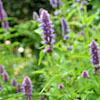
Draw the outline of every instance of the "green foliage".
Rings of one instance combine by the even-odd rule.
[[[48,1],[46,0],[23,0],[25,1],[21,0],[10,0],[10,2],[7,1],[9,0],[1,0],[3,1],[5,10],[6,10],[9,17],[13,17],[13,20],[11,24],[14,25],[16,23],[20,23],[25,21],[29,19],[33,19],[32,18],[33,11],[37,11],[37,13],[39,9],[42,8],[47,8],[45,9],[49,10],[51,6],[50,5]]]
[[[90,0],[89,4],[84,6],[85,10],[80,10],[79,7],[83,5],[78,3],[73,3],[72,0],[62,0],[63,2],[63,6],[59,8],[54,9],[54,10],[51,14],[51,19],[53,23],[55,26],[54,28],[56,36],[56,43],[54,44],[55,48],[51,53],[43,53],[43,49],[46,45],[41,45],[41,35],[42,31],[39,26],[39,22],[32,20],[15,25],[8,30],[7,31],[2,28],[0,28],[0,64],[4,65],[4,69],[9,75],[9,81],[5,83],[1,74],[0,81],[0,82],[3,86],[3,87],[0,91],[0,99],[9,100],[24,100],[24,97],[23,92],[17,93],[16,92],[16,87],[12,87],[11,84],[11,80],[12,78],[16,78],[17,82],[21,84],[22,86],[22,82],[25,76],[27,75],[31,78],[33,86],[33,90],[32,94],[33,100],[36,100],[41,98],[41,96],[45,96],[45,100],[75,100],[73,99],[77,98],[80,100],[100,100],[100,77],[99,73],[95,74],[92,70],[95,68],[90,61],[89,48],[88,44],[89,45],[92,40],[96,40],[99,45],[100,45],[100,26],[98,21],[100,20],[99,18],[100,14],[99,5],[99,0]],[[19,17],[22,18],[26,17],[30,11],[29,17],[30,16],[31,16],[32,9],[31,7],[36,7],[38,5],[39,6],[35,9],[37,10],[42,7],[39,2],[37,0],[32,3],[32,0],[25,0],[25,2],[21,1],[12,1],[10,2],[6,1],[4,0],[4,4],[8,2],[8,6],[7,7],[12,10],[13,14],[9,9],[8,14],[12,13],[11,14],[11,16],[16,16],[18,14]],[[70,34],[69,32],[70,39],[66,40],[63,39],[61,27],[61,18],[63,15],[68,22],[70,29]],[[83,70],[87,70],[89,73],[89,77],[86,78],[82,77],[82,74]],[[22,14],[23,9],[22,11],[17,10],[16,11],[17,7],[25,9],[26,14]],[[61,10],[61,14],[57,16],[55,16],[53,12]],[[28,3],[31,6],[29,10],[25,5],[26,9],[22,6]],[[60,89],[58,88],[59,84],[63,84],[64,88]],[[70,46],[71,45],[73,46],[72,50],[67,50],[66,48]],[[6,44],[7,40],[11,41],[11,44]],[[20,51],[20,47],[23,48],[23,51]],[[38,4],[34,6],[34,2]],[[13,3],[15,5],[17,5],[12,7]],[[46,9],[49,9],[48,5]],[[83,27],[83,24],[87,25]],[[17,4],[18,2],[19,6]],[[92,6],[92,8],[89,7]]]

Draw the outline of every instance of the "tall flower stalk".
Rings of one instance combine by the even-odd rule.
[[[46,52],[51,52],[54,47],[53,46],[54,42],[55,44],[55,40],[53,39],[55,36],[55,34],[53,34],[54,30],[52,28],[55,26],[51,24],[53,23],[50,21],[50,17],[49,13],[45,10],[44,9],[41,13],[40,17],[41,19],[41,24],[40,24],[42,31],[43,29],[43,34],[42,39],[43,39],[45,40],[40,43],[45,44],[49,46],[45,51]]]
[[[0,0],[0,20],[3,25],[3,26],[6,30],[9,29],[9,22],[5,19],[8,17],[3,7],[2,1]]]
[[[27,76],[26,76],[23,81],[24,90],[25,98],[27,100],[28,100],[29,97],[29,100],[32,100],[32,84],[31,79]]]
[[[94,40],[89,44],[90,48],[91,60],[91,61],[94,66],[96,66],[94,70],[93,68],[93,70],[96,75],[98,70],[100,74],[100,66],[99,53],[99,47],[95,40]]]
[[[91,61],[93,64],[94,65],[97,67],[99,64],[99,49],[98,45],[94,39],[90,44],[89,47],[90,45],[90,51],[91,57]]]

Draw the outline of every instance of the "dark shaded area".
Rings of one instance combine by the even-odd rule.
[[[14,17],[13,21],[11,21],[11,25],[12,25],[26,21],[30,19],[32,19],[32,17],[33,11],[37,11],[38,12],[40,8],[44,8],[50,11],[51,9],[52,11],[50,4],[49,5],[49,0],[10,0],[8,3],[8,0],[2,0],[3,2],[4,7],[9,17]]]

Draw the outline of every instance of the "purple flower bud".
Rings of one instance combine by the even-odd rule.
[[[29,77],[27,76],[26,76],[23,81],[24,90],[25,98],[27,100],[28,96],[30,100],[32,100],[32,83]]]
[[[80,10],[84,10],[84,7],[79,7]]]
[[[4,72],[4,69],[2,65],[0,65],[0,74]]]
[[[47,51],[48,53],[52,51],[51,48],[47,48]]]
[[[78,99],[73,99],[76,100],[80,100]]]
[[[61,23],[63,36],[64,36],[70,32],[69,29],[68,22],[64,19],[66,18],[62,17]]]
[[[69,46],[71,47],[67,47],[67,50],[72,50],[73,46]]]
[[[93,64],[94,65],[98,65],[99,63],[99,49],[98,45],[95,41],[94,39],[89,46],[90,46],[90,51],[91,57],[91,61]]]
[[[82,1],[81,3],[84,5],[88,5],[88,1]]]
[[[64,88],[63,84],[59,84],[58,88],[60,89]]]
[[[35,21],[39,21],[39,17],[37,13],[35,12],[33,12],[33,18]]]
[[[39,9],[39,13],[41,16],[41,14],[44,9],[42,8]]]
[[[84,70],[82,73],[82,77],[85,77],[83,78],[89,77],[88,71]]]
[[[76,2],[76,0],[73,0],[73,2]]]
[[[11,84],[12,86],[16,86],[17,83],[15,78],[13,78]]]
[[[62,13],[61,10],[57,11],[55,11],[54,14],[56,16],[62,15],[60,14]]]
[[[20,85],[18,82],[17,87],[16,93],[22,92],[22,88],[21,83]]]
[[[60,0],[49,0],[50,3],[53,8],[56,8],[62,6],[62,1]]]
[[[70,36],[69,35],[65,35],[64,38],[65,40],[70,38]]]
[[[50,3],[53,8],[56,8],[57,6],[57,0],[49,0]]]
[[[8,82],[9,78],[8,74],[9,73],[5,72],[3,74],[4,81],[7,82]]]
[[[0,89],[4,88],[3,87],[0,83]]]

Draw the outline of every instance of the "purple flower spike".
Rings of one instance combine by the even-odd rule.
[[[24,90],[25,98],[27,100],[29,96],[29,100],[32,100],[32,83],[29,77],[27,76],[26,76],[23,81]]]
[[[62,17],[61,23],[63,36],[64,36],[70,32],[69,29],[68,23],[64,17]]]
[[[90,44],[89,47],[90,45],[90,51],[91,57],[91,61],[93,64],[94,65],[98,66],[99,62],[99,49],[98,45],[94,39]]]
[[[59,84],[58,88],[60,89],[64,88],[63,84]]]
[[[18,82],[17,87],[16,93],[22,92],[22,88],[21,83],[20,85]]]
[[[88,71],[84,70],[82,73],[82,77],[85,77],[83,78],[89,77]]]
[[[9,22],[6,20],[4,19],[8,17],[3,7],[2,1],[0,0],[0,20],[2,23],[5,29],[9,29]]]
[[[9,77],[7,72],[4,72],[3,75],[4,81],[7,82],[9,81]]]
[[[42,31],[43,29],[43,34],[42,38],[45,40],[40,43],[45,44],[46,44],[50,46],[50,48],[49,49],[53,48],[52,47],[52,46],[55,42],[56,41],[52,39],[56,36],[52,33],[55,31],[51,28],[55,26],[54,25],[53,26],[51,20],[50,22],[50,17],[49,13],[45,10],[42,10],[40,18],[41,18],[41,26],[40,24]],[[50,50],[50,52],[51,51],[53,50]]]
[[[76,100],[80,100],[78,99],[73,99]]]
[[[0,74],[4,72],[4,69],[2,65],[0,65]]]
[[[12,86],[16,86],[17,83],[15,78],[13,78],[11,84]]]
[[[39,17],[37,13],[35,12],[33,12],[33,18],[35,21],[39,21]]]

